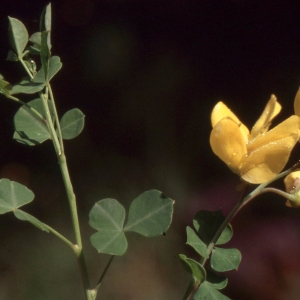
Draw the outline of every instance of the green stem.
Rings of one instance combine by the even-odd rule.
[[[19,60],[24,68],[31,79],[35,78],[34,77],[26,65],[23,59],[24,58],[19,58]]]
[[[59,155],[59,163],[63,179],[69,202],[74,230],[76,242],[79,248],[82,248],[82,244],[80,231],[78,215],[77,211],[76,198],[73,189],[68,170],[67,165],[66,158],[64,154]]]
[[[189,284],[188,288],[186,289],[185,296],[184,294],[183,300],[192,300],[193,298],[193,297],[198,289],[200,285],[201,284],[196,284],[195,280],[192,279]]]
[[[243,200],[245,196],[248,186],[247,184],[244,188],[242,195],[237,203],[227,216],[214,235],[211,241],[207,247],[207,251],[209,256],[213,249],[215,244],[223,231],[228,224],[239,210],[240,208],[243,204]],[[183,300],[187,300],[192,299],[192,298],[200,286],[202,284],[195,282],[192,278],[183,298]],[[200,263],[203,267],[208,259],[208,258],[201,257],[200,262]]]
[[[275,193],[293,202],[294,200],[295,202],[295,196],[293,195],[283,191],[275,188],[269,187],[270,188],[266,188],[260,193],[269,193],[267,192]]]
[[[47,122],[47,126],[48,128],[53,142],[57,156],[59,157],[61,154],[61,146],[56,133],[52,119],[48,103],[48,100],[42,92],[40,92],[39,95],[42,100],[43,105]]]
[[[100,277],[94,290],[97,291],[101,284],[110,266],[110,265],[112,262],[115,256],[113,255],[112,255],[107,264],[101,276]]]
[[[57,133],[61,148],[61,151],[64,152],[64,147],[63,143],[62,134],[61,130],[60,123],[56,107],[54,97],[50,83],[48,83],[49,93],[51,103],[52,101],[53,110],[56,122],[57,128]]]
[[[271,192],[276,193],[286,198],[293,200],[291,195],[282,191],[272,188],[265,188],[270,184],[275,181],[289,174],[300,166],[300,161],[294,165],[294,166],[287,170],[277,175],[276,177],[269,181],[261,184],[255,189],[247,196],[245,198],[246,191],[245,187],[242,195],[237,203],[228,215],[220,226],[207,247],[208,256],[209,256],[214,248],[215,244],[223,231],[233,218],[239,211],[243,207],[260,194],[267,192]],[[183,300],[188,300],[192,298],[202,283],[197,283],[192,279],[184,295]],[[203,258],[203,256],[200,260],[201,265],[204,266],[208,258]]]
[[[44,95],[41,91],[39,95],[42,100],[46,117],[47,123],[48,128],[51,136],[58,159],[69,204],[73,226],[76,241],[76,245],[72,246],[78,262],[82,280],[82,282],[85,292],[87,300],[94,300],[95,298],[91,291],[89,279],[85,260],[84,256],[79,223],[76,200],[69,174],[66,159],[64,152],[63,143],[59,121],[57,114],[56,107],[52,91],[49,82],[46,85],[46,91]],[[59,139],[55,130],[48,103],[48,94],[50,94],[50,100],[52,103],[57,124]],[[20,61],[23,66],[31,79],[33,79],[33,76],[30,71],[27,67],[22,58],[20,58]],[[56,231],[58,237],[61,238],[57,232]]]
[[[88,275],[84,256],[83,251],[79,222],[75,195],[73,189],[69,174],[65,155],[62,153],[59,157],[59,163],[64,183],[68,198],[71,215],[75,237],[77,245],[77,250],[75,253],[77,257],[78,262],[81,274],[83,285],[86,292],[86,296],[88,300],[92,300],[93,296],[91,295],[90,284]]]

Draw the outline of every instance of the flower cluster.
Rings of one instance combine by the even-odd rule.
[[[254,184],[259,184],[271,180],[279,174],[285,166],[289,158],[291,152],[299,139],[300,133],[300,89],[296,96],[294,105],[296,115],[293,115],[282,122],[269,131],[272,120],[277,116],[281,109],[281,105],[277,101],[276,97],[272,95],[263,112],[250,131],[223,102],[217,103],[213,110],[211,115],[212,131],[210,137],[210,144],[213,151],[230,169],[241,177],[244,181]]]

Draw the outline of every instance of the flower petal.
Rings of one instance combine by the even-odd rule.
[[[294,110],[296,115],[300,116],[300,88],[299,88],[296,94],[294,101]]]
[[[213,129],[210,136],[210,144],[214,153],[224,162],[236,173],[240,173],[239,171],[241,163],[245,157],[247,153],[246,145],[240,128],[237,123],[230,118],[224,118],[216,124]]]
[[[246,144],[248,141],[249,131],[248,129],[237,117],[222,101],[221,101],[217,103],[213,109],[211,116],[211,119],[212,127],[216,127],[215,126],[218,122],[224,118],[229,117],[238,124],[239,128],[242,133]]]
[[[265,134],[258,136],[247,148],[248,152],[248,156],[245,160],[241,168],[241,176],[246,182],[257,184],[271,180],[284,168],[289,158],[291,152],[299,137],[300,121],[300,117],[293,115]]]
[[[281,109],[281,105],[277,102],[275,95],[271,95],[271,97],[266,106],[262,114],[253,127],[251,131],[250,139],[254,139],[257,135],[262,134],[264,134],[268,129],[270,125],[272,120],[277,116]]]

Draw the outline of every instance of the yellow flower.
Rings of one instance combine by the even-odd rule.
[[[284,182],[287,193],[294,195],[294,201],[290,200],[287,200],[286,202],[286,206],[293,207],[299,207],[300,205],[300,171],[296,171],[289,174],[289,175],[285,177]]]
[[[272,95],[259,119],[255,124],[250,132],[247,128],[226,105],[222,102],[217,103],[212,112],[211,119],[213,129],[210,136],[210,144],[214,153],[224,162],[226,163],[231,170],[241,176],[242,179],[249,183],[258,184],[271,180],[283,169],[289,158],[291,152],[299,137],[300,121],[300,117],[293,115],[269,131],[268,130],[272,120],[281,111],[281,106],[277,101],[276,97]]]

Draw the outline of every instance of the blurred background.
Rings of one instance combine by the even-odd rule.
[[[227,214],[239,198],[239,193],[234,190],[240,180],[212,153],[209,143],[211,109],[219,100],[223,100],[250,129],[259,116],[272,93],[276,95],[283,108],[275,123],[293,114],[293,100],[300,83],[300,9],[298,1],[242,0],[221,1],[169,0],[62,0],[52,2],[52,54],[60,56],[64,67],[51,82],[60,115],[77,106],[86,116],[86,127],[79,137],[65,143],[70,172],[77,198],[91,283],[95,284],[109,259],[108,255],[100,255],[89,244],[89,237],[95,231],[88,226],[88,212],[97,200],[114,197],[128,209],[131,201],[145,190],[158,189],[176,201],[173,223],[165,236],[149,239],[134,234],[130,235],[128,252],[124,256],[115,258],[101,287],[102,300],[181,300],[189,282],[189,276],[181,267],[178,257],[179,252],[197,259],[195,252],[186,245],[185,227],[192,226],[192,218],[199,209],[220,210]],[[228,246],[237,248],[242,252],[243,258],[238,271],[228,272],[229,284],[224,293],[233,300],[299,300],[300,286],[300,211],[285,207],[283,199],[270,194],[254,199],[232,222],[234,235]],[[52,299],[84,299],[76,261],[68,247],[51,235],[37,230],[29,224],[16,220],[10,213],[0,217],[0,299]],[[23,208],[73,240],[68,206],[55,154],[49,141],[35,147],[27,147],[12,140],[14,115],[19,106],[1,97],[0,120],[0,177],[17,181],[29,187],[35,194],[35,201]],[[25,24],[30,34],[38,31],[39,17],[48,0],[1,0],[0,5],[0,72],[10,83],[17,83],[25,74],[20,65],[5,60],[9,48],[7,33],[9,16],[19,19]],[[293,165],[299,158],[299,148],[295,148],[288,166]],[[35,97],[23,96],[25,102]]]

